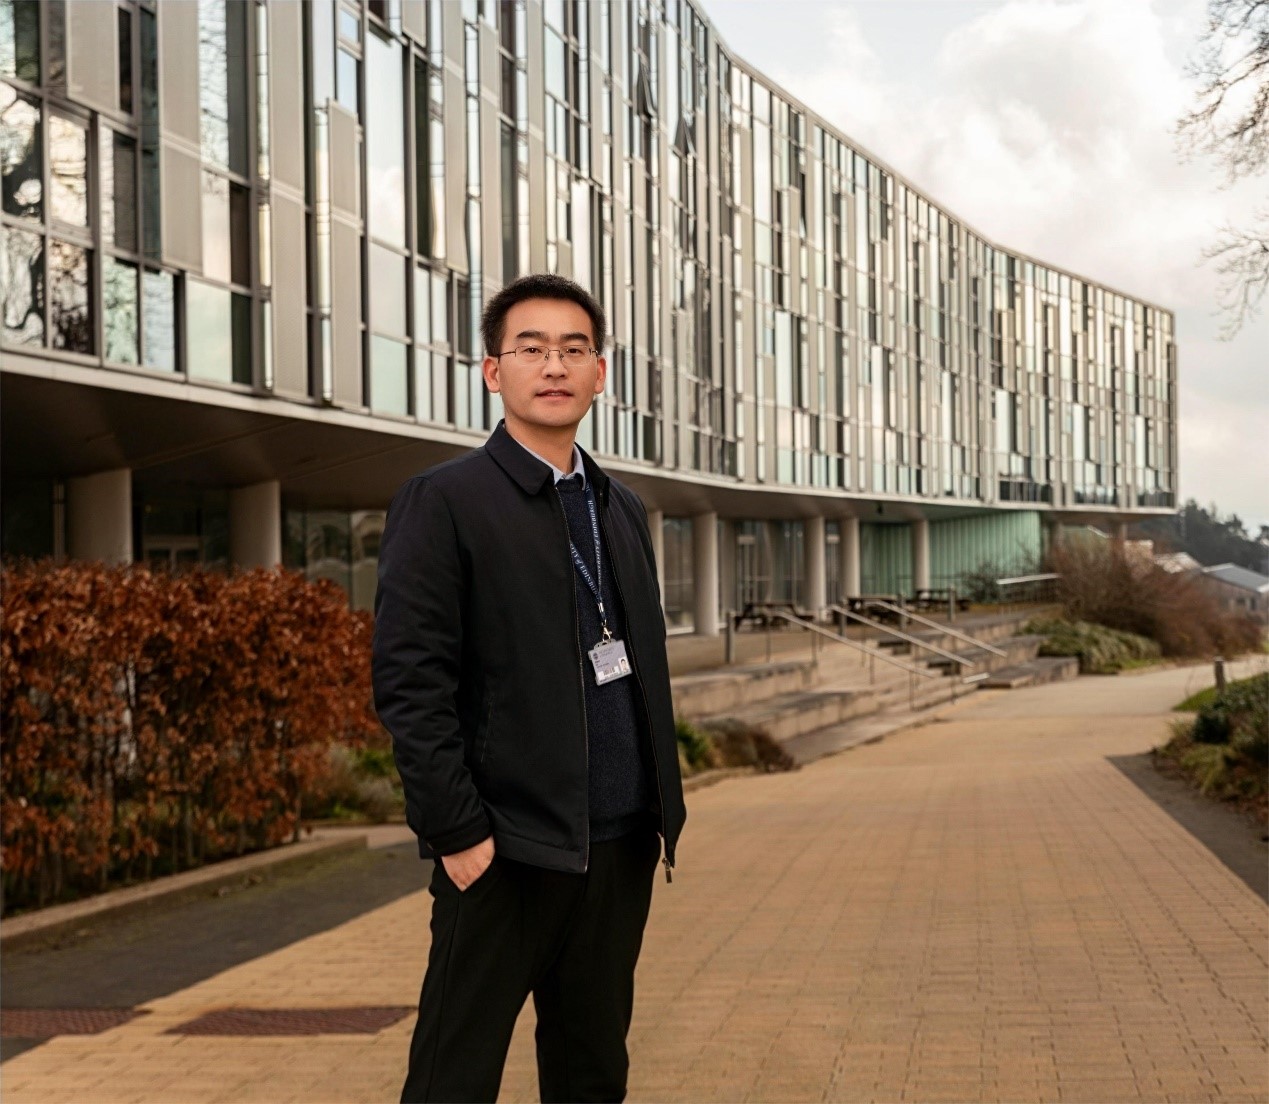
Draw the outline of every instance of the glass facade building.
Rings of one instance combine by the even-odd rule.
[[[501,412],[482,384],[478,319],[485,299],[518,273],[555,270],[593,289],[610,313],[609,383],[579,439],[639,491],[662,529],[667,611],[677,624],[701,619],[702,543],[714,548],[722,609],[760,591],[812,603],[825,591],[940,584],[988,559],[1038,549],[1044,522],[1123,521],[1175,507],[1178,478],[1175,323],[1170,311],[1016,253],[980,234],[727,50],[700,7],[680,0],[203,0],[196,2],[0,0],[0,299],[4,378],[5,553],[98,554],[101,526],[127,527],[110,545],[158,562],[177,536],[208,562],[283,561],[352,580],[375,546],[373,518],[408,473],[481,441]],[[179,516],[184,533],[149,533],[146,518]],[[107,486],[128,501],[101,507]]]

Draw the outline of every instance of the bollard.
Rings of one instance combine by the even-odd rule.
[[[1226,682],[1225,661],[1223,657],[1217,656],[1214,661],[1215,685],[1218,693],[1223,692],[1226,687]]]
[[[735,610],[728,610],[725,631],[725,664],[731,666],[735,661]]]

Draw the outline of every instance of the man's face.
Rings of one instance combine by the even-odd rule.
[[[482,371],[489,391],[500,394],[508,422],[546,429],[574,427],[586,416],[595,396],[602,392],[606,375],[606,360],[601,356],[587,356],[582,364],[565,363],[557,351],[571,347],[595,347],[591,318],[581,306],[567,300],[536,298],[518,303],[507,312],[501,346],[496,352],[508,352],[503,357],[485,357]],[[530,366],[509,351],[519,348],[551,349],[544,364]]]

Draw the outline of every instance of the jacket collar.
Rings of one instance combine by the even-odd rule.
[[[513,439],[506,429],[504,420],[500,420],[485,444],[486,451],[511,479],[519,485],[527,494],[536,495],[549,486],[553,486],[553,476],[550,466],[539,460]],[[593,484],[601,501],[607,503],[609,478],[589,454],[578,445],[587,479]]]

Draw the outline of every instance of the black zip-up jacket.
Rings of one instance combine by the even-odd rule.
[[[390,735],[405,794],[407,819],[425,857],[461,852],[492,835],[499,855],[570,873],[587,870],[589,858],[587,735],[583,678],[595,676],[578,638],[574,570],[569,548],[569,532],[550,469],[512,439],[501,422],[484,446],[413,477],[399,489],[389,509],[380,548],[373,653],[375,707]],[[626,640],[656,771],[649,788],[663,837],[667,877],[685,816],[665,644],[665,630],[645,509],[632,491],[608,475],[583,451],[586,478],[593,485],[608,556],[625,612]]]

